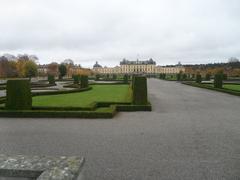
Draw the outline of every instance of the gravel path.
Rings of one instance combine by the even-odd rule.
[[[145,112],[119,113],[114,119],[108,120],[48,119],[0,119],[0,153],[15,154],[42,155],[76,155],[85,156],[87,161],[85,167],[85,178],[88,180],[114,180],[118,179],[129,180],[138,180],[181,179],[185,180],[226,179],[240,180],[240,98],[235,96],[183,85],[179,83],[163,81],[155,79],[148,80],[149,88],[149,98],[153,105],[153,112]]]

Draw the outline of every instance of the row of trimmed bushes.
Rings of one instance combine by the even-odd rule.
[[[92,87],[89,87],[85,88],[80,88],[69,90],[52,91],[40,92],[32,92],[32,96],[36,96],[49,95],[53,95],[64,94],[75,93],[80,92],[87,91],[92,89]]]
[[[118,104],[114,105],[110,105],[109,107],[105,108],[100,108],[93,111],[91,110],[80,110],[76,108],[76,109],[69,111],[69,109],[65,109],[58,111],[60,110],[50,109],[45,110],[43,109],[33,108],[33,110],[6,110],[2,108],[0,108],[0,117],[14,117],[35,118],[113,118],[116,114],[118,112],[140,111],[151,111],[152,109],[151,104],[146,105],[142,105],[122,104]]]
[[[224,74],[220,73],[216,74],[215,73],[214,80],[214,87],[217,88],[222,88],[223,86]],[[200,74],[197,74],[196,79],[196,83],[201,83],[202,82],[202,78]]]
[[[4,110],[0,110],[0,117],[15,117],[34,118],[113,118],[116,113],[116,108],[115,106],[111,106],[108,111],[104,110],[94,111],[55,111],[47,110],[49,111],[43,110],[24,110],[18,111]]]
[[[79,76],[81,75],[75,75],[73,76],[74,84],[79,84],[80,82],[81,88],[85,88],[88,87],[88,76],[83,75]]]

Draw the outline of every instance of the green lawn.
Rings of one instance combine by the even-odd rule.
[[[33,97],[33,106],[42,106],[61,107],[65,107],[69,106],[74,107],[89,107],[92,102],[100,101],[103,102],[130,102],[132,98],[128,96],[128,91],[129,85],[92,85],[93,89],[89,91],[86,91],[77,93],[65,94],[57,95],[39,96]]]
[[[240,92],[240,84],[224,84],[223,87],[225,89],[231,90],[238,91]],[[203,84],[205,85],[213,87],[213,84]]]
[[[236,91],[240,91],[240,83],[239,85],[235,84],[225,84],[222,86],[226,89],[235,90]]]

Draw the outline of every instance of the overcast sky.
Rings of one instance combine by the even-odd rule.
[[[176,64],[179,60],[183,63],[200,63],[225,61],[232,56],[240,58],[240,0],[0,0],[0,54],[11,53],[15,55],[23,53],[34,54],[38,56],[41,63],[48,63],[53,61],[60,62],[66,58],[70,58],[83,66],[90,67],[98,60],[101,65],[113,66],[118,65],[120,60],[124,58],[131,60],[153,58],[159,65],[172,64]]]

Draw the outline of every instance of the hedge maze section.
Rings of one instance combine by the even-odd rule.
[[[8,109],[5,107],[0,105],[0,117],[10,117],[33,118],[98,118],[113,118],[118,112],[141,111],[151,111],[152,109],[151,105],[147,100],[147,103],[141,104],[137,104],[133,103],[133,92],[132,85],[126,84],[113,84],[109,85],[91,85],[88,87],[76,90],[72,92],[62,92],[58,94],[53,94],[46,92],[42,94],[33,94],[33,106],[29,109]],[[148,93],[145,89],[143,93]],[[146,84],[142,87],[146,88]],[[139,82],[137,79],[135,82]],[[139,89],[136,86],[135,89]],[[146,82],[145,80],[142,81]]]

